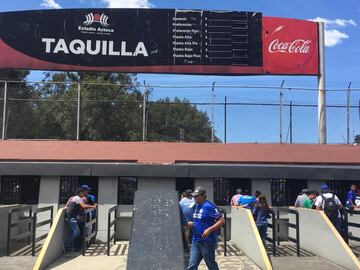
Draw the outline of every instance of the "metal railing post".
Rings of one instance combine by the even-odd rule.
[[[277,245],[280,245],[280,240],[279,236],[280,228],[280,223],[278,222],[276,222],[276,233]],[[277,220],[281,219],[280,218],[280,214],[278,209],[277,211]]]
[[[77,91],[77,129],[76,140],[79,141],[80,137],[80,114],[81,98],[81,85],[78,81],[77,86],[78,86]]]
[[[273,252],[273,256],[276,256],[276,225],[275,212],[272,210],[271,209],[272,213],[272,237],[273,239],[272,244]]]
[[[110,231],[111,227],[110,229],[111,217],[111,212],[109,212],[108,215],[108,224],[107,239],[107,256],[111,255],[110,254]]]
[[[225,221],[224,228],[224,256],[227,256],[227,224],[226,226],[227,222],[226,224],[227,217],[227,214],[224,210],[224,217]]]
[[[3,117],[2,122],[3,120],[2,131],[2,140],[5,140],[5,135],[6,119],[7,102],[7,81],[5,81],[4,84],[4,96],[3,103],[4,101],[3,106]]]
[[[37,213],[35,212],[33,217],[32,224],[32,256],[35,256],[35,249],[36,233],[36,229],[37,217]]]
[[[8,256],[10,256],[10,246],[11,230],[11,225],[12,221],[11,223],[12,214],[11,209],[8,214],[8,220],[7,237],[6,254]]]
[[[84,212],[83,217],[83,225],[82,223],[83,231],[81,236],[82,240],[82,256],[85,256],[86,242],[85,244],[86,232],[87,214],[87,208]]]
[[[31,221],[28,225],[28,231],[31,232],[32,229],[32,225]],[[31,242],[31,236],[32,238],[31,234],[30,232],[30,234],[28,237],[28,243],[30,246]],[[29,213],[29,218],[33,217],[32,216],[32,211],[30,208]]]
[[[114,229],[114,234],[115,232],[114,241],[114,246],[116,243],[116,229],[117,225],[115,220]],[[115,213],[114,219],[116,220],[117,216],[117,210],[116,208]]]
[[[297,211],[296,216],[296,240],[297,252],[297,256],[300,257],[300,233],[299,229],[300,231],[299,220],[299,214]]]
[[[344,223],[345,227],[345,241],[349,246],[349,231],[348,224],[349,226],[348,221],[348,212],[345,208],[344,211],[344,216],[345,220],[344,221],[345,225]]]

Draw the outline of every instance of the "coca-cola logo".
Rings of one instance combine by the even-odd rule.
[[[267,50],[271,53],[280,53],[301,54],[308,54],[310,51],[310,45],[312,42],[311,40],[297,39],[291,42],[282,42],[278,39],[274,39],[269,45]]]
[[[282,42],[278,39],[274,39],[271,43],[270,41],[269,47],[268,49],[270,53],[308,53],[310,52],[310,48],[311,40],[307,39],[308,40],[302,39],[295,39],[294,41],[290,42]]]

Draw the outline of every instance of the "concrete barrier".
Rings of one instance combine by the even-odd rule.
[[[242,208],[233,207],[231,211],[231,240],[256,264],[263,270],[272,270],[272,266],[268,257],[264,246],[261,240],[260,235],[256,226],[254,219],[250,210]]]
[[[338,265],[350,270],[360,269],[360,265],[359,261],[330,221],[324,213],[323,211],[312,210],[308,209],[296,208],[299,212],[300,232],[300,246],[304,249],[333,262]]]
[[[53,224],[50,229],[49,233],[41,250],[34,267],[33,270],[41,270],[45,268],[53,262],[63,255],[63,247],[67,237],[68,233],[68,228],[65,221],[65,208],[58,209],[58,211],[54,220]]]

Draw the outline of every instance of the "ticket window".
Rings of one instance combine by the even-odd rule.
[[[293,206],[296,200],[297,196],[301,193],[302,189],[307,188],[307,180],[301,179],[272,179],[271,182],[271,204],[274,206]]]
[[[1,190],[0,195],[0,204],[38,204],[39,198],[40,180],[40,176],[1,176],[0,187]]]
[[[244,192],[249,192],[251,195],[251,179],[245,178],[214,178],[213,182],[214,196],[214,203],[220,206],[230,205],[230,201],[233,195],[235,195],[237,189],[241,189]]]
[[[62,176],[60,180],[60,194],[59,203],[62,204],[66,204],[66,203],[70,197],[77,195],[75,191],[83,185],[88,185],[91,189],[90,194],[93,194],[96,198],[97,200],[98,196],[98,177],[90,176]]]
[[[176,178],[176,190],[178,193],[179,197],[180,197],[182,193],[189,189],[194,190],[195,180],[194,178]]]
[[[134,199],[135,191],[137,190],[137,186],[138,182],[136,177],[119,177],[118,180],[118,204],[121,205],[133,205],[134,203]]]

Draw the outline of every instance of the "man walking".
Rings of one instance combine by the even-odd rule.
[[[193,227],[193,240],[191,248],[188,270],[197,270],[202,259],[204,259],[209,270],[218,270],[219,268],[215,260],[216,238],[216,232],[225,222],[221,214],[215,205],[206,199],[206,190],[202,187],[198,186],[195,190],[193,194],[192,194],[196,202],[193,216],[194,222],[188,222],[188,225]]]
[[[184,197],[180,200],[179,204],[181,209],[182,215],[183,235],[184,233],[185,248],[188,250],[190,246],[190,229],[188,225],[187,225],[189,221],[193,221],[193,210],[195,203],[194,199],[192,197],[192,190],[186,190]]]

